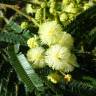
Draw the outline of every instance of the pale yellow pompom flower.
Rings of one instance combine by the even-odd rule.
[[[65,12],[72,13],[77,13],[78,12],[78,8],[75,8],[73,3],[71,3],[65,7],[64,10]]]
[[[63,33],[60,40],[59,39],[57,43],[65,47],[69,48],[73,47],[74,40],[72,36],[70,36],[72,35],[66,32],[63,32]]]
[[[60,39],[62,35],[62,29],[60,25],[61,24],[59,24],[55,21],[51,21],[49,22],[44,23],[40,26],[39,31],[40,32],[38,32],[40,36],[40,38],[43,44],[46,44],[50,46],[50,45],[55,44],[56,44],[59,39],[60,41]]]
[[[70,49],[66,47],[62,47],[61,45],[54,45],[52,46],[48,49],[46,53],[45,60],[48,66],[52,68],[53,69],[65,72],[69,72],[73,71],[75,67],[78,67],[77,61],[75,55],[71,54],[70,50],[68,50]]]
[[[57,72],[53,72],[49,74],[48,73],[47,79],[53,83],[56,84],[59,82],[60,82],[61,77]]]
[[[66,74],[64,77],[64,81],[67,83],[71,81],[72,80],[72,76],[70,74]]]
[[[65,65],[66,67],[66,62],[67,62],[70,56],[70,50],[68,48],[60,46],[61,45],[54,45],[52,46],[48,49],[46,53],[45,60],[49,67],[53,68],[51,69],[60,70],[64,70]]]
[[[33,13],[32,4],[27,4],[26,7],[26,13],[29,13],[27,14],[32,13]]]
[[[32,48],[28,50],[27,54],[27,58],[30,63],[32,63],[32,66],[35,68],[41,68],[45,67],[46,63],[45,62],[45,57],[44,59],[45,53],[44,55],[45,50],[41,47],[35,47],[37,48]]]
[[[26,21],[22,22],[21,23],[20,27],[23,29],[26,29],[28,26],[28,22],[24,22]]]
[[[63,22],[68,21],[69,18],[67,13],[62,13],[60,16],[60,21]]]
[[[33,48],[38,47],[38,38],[35,34],[34,37],[28,39],[27,44],[29,48]]]

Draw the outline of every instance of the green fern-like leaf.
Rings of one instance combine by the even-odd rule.
[[[21,33],[23,31],[21,27],[16,23],[13,21],[10,22],[5,26],[5,30],[12,32],[12,31],[16,33]]]
[[[83,40],[81,39],[85,39],[85,37],[84,36],[89,34],[89,33],[96,25],[96,5],[93,6],[87,10],[83,12],[76,17],[76,19],[74,19],[71,23],[66,26],[68,27],[65,27],[65,30],[70,33],[75,37],[76,41],[77,42]]]
[[[78,94],[78,96],[96,96],[96,87],[95,87],[90,84],[81,82],[80,80],[80,82],[75,80],[71,82],[67,85],[67,89],[74,93]]]
[[[42,80],[39,78],[32,67],[28,62],[23,54],[21,54],[17,55],[15,52],[15,51],[14,47],[10,46],[12,47],[9,47],[8,52],[10,61],[13,66],[20,77],[24,82],[27,86],[30,91],[31,91],[35,88],[34,87],[38,90],[40,91],[44,91]]]
[[[17,92],[16,91],[16,85],[18,84],[17,81],[18,83],[17,75],[16,75],[14,70],[13,70],[11,65],[7,62],[5,61],[6,62],[0,62],[0,96],[16,96]],[[2,61],[4,60],[3,56],[2,58]],[[0,53],[0,55],[1,55],[1,54]]]
[[[85,36],[86,39],[84,41],[86,50],[87,49],[88,50],[92,50],[96,45],[96,27],[94,28],[88,33],[89,34]],[[86,48],[86,46],[87,46],[87,47]]]
[[[6,32],[0,32],[0,42],[4,42],[14,44],[18,44],[18,43],[22,44],[26,44],[26,42],[23,37],[14,33]]]
[[[85,81],[91,82],[89,83],[92,84],[95,88],[96,86],[96,79],[89,76],[83,76],[82,80],[83,79]]]

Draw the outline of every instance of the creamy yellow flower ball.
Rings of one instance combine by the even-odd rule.
[[[39,46],[38,43],[38,38],[35,34],[34,37],[28,39],[27,44],[29,48],[34,48]]]
[[[64,77],[64,80],[66,83],[71,81],[72,80],[72,76],[70,74],[66,74]]]
[[[59,41],[61,37],[63,32],[62,33],[62,29],[60,25],[55,21],[52,21],[44,23],[40,26],[39,30],[38,34],[39,32],[40,38],[42,43],[45,44],[49,45],[49,46],[57,43],[58,41],[58,39]]]
[[[48,80],[55,84],[57,84],[59,81],[60,83],[61,77],[57,72],[51,72],[53,73],[49,73],[47,77]]]
[[[46,53],[45,60],[48,66],[52,68],[52,69],[59,70],[64,70],[65,65],[66,67],[66,62],[67,62],[70,56],[70,50],[68,48],[64,47],[63,47],[60,45],[54,45],[52,46],[48,49]]]
[[[26,13],[29,13],[27,14],[32,13],[33,13],[32,4],[27,4],[26,7]]]
[[[75,8],[73,3],[70,3],[70,4],[64,7],[64,11],[70,13],[77,13],[78,12],[78,8]]]
[[[71,54],[70,50],[68,49],[70,48],[64,47],[60,46],[62,45],[56,44],[58,45],[54,45],[49,48],[45,54],[46,54],[45,59],[46,62],[48,66],[55,70],[57,70],[65,72],[69,72],[73,71],[75,67],[78,67],[77,62],[75,55]]]
[[[42,68],[46,66],[45,59],[44,55],[45,56],[44,52],[46,51],[41,47],[35,47],[37,48],[32,48],[28,50],[27,54],[27,58],[30,63],[31,63],[34,68]]]
[[[26,21],[22,22],[20,26],[22,29],[26,29],[28,26],[28,22],[24,22]]]
[[[67,13],[62,13],[60,16],[60,21],[63,22],[68,20],[69,18]]]
[[[57,43],[63,46],[68,48],[72,48],[74,43],[74,40],[72,36],[70,36],[72,35],[66,32],[63,32],[63,33],[60,40],[59,39]]]

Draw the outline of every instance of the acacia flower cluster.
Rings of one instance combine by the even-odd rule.
[[[32,62],[32,66],[35,68],[43,68],[45,65],[44,50],[45,51],[42,47],[35,47],[37,48],[32,48],[28,50],[27,54],[28,60],[31,64]]]
[[[65,72],[69,72],[73,71],[75,67],[78,67],[77,60],[76,61],[76,56],[73,54],[72,54],[71,50],[73,46],[74,40],[72,36],[68,33],[63,31],[61,25],[59,24],[55,21],[49,21],[51,22],[47,22],[40,25],[38,33],[39,34],[38,38],[40,38],[39,44],[37,38],[37,36],[36,35],[28,40],[27,43],[30,49],[29,49],[27,53],[27,57],[29,62],[33,64],[31,65],[35,68],[42,68],[46,66],[46,65],[53,69],[54,70],[62,71]],[[43,45],[47,45],[48,47],[49,48],[45,48],[41,46]]]

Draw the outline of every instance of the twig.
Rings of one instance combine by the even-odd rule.
[[[9,8],[15,11],[19,14],[23,16],[28,19],[28,20],[33,22],[33,23],[39,27],[39,25],[34,18],[31,17],[27,15],[21,11],[20,11],[18,6],[16,5],[12,5],[4,4],[0,3],[0,7],[3,8]]]

